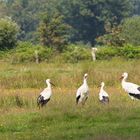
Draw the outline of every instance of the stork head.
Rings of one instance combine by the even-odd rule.
[[[120,79],[126,79],[128,77],[128,73],[126,72],[124,72],[121,77]]]
[[[88,75],[86,72],[84,75],[84,79],[87,79]]]
[[[104,87],[105,85],[105,83],[103,82],[101,82],[101,87]]]
[[[50,83],[50,79],[48,79],[47,78],[46,83]]]
[[[47,79],[46,82],[47,85],[50,84],[54,86],[55,86],[51,81],[50,79]]]
[[[98,49],[94,47],[93,46],[92,51],[97,51]]]

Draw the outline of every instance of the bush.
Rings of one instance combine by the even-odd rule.
[[[99,60],[110,59],[114,57],[122,57],[128,59],[139,59],[140,57],[140,47],[135,47],[131,45],[127,44],[125,45],[123,46],[125,47],[109,47],[103,46],[105,47],[100,47],[97,52],[97,59]]]
[[[1,19],[0,20],[0,50],[4,50],[14,48],[16,46],[17,40],[17,36],[19,29],[18,25],[9,18],[3,18]]]
[[[131,59],[136,58],[134,59],[139,59],[140,57],[140,47],[135,47],[129,44],[127,45],[126,45],[123,47],[119,49],[119,52],[121,55],[122,56],[125,58]]]
[[[63,60],[66,62],[72,62],[73,63],[78,62],[82,60],[90,60],[91,58],[91,53],[89,48],[85,48],[87,47],[83,45],[77,45],[71,44],[73,45],[69,45],[62,55],[63,56]]]
[[[119,51],[118,48],[113,47],[109,47],[106,46],[98,48],[97,55],[96,54],[97,60],[109,59],[113,57],[115,57],[119,55]]]
[[[59,63],[65,62],[76,63],[80,61],[90,61],[92,60],[91,49],[85,45],[81,45],[81,44],[76,45],[72,44],[68,46],[67,47],[63,52],[64,53],[57,52],[55,51],[51,48],[44,47],[39,45],[33,45],[32,43],[26,42],[19,42],[17,47],[11,50],[6,52],[2,51],[0,53],[0,58],[5,58],[9,60],[13,63],[31,62],[35,62],[36,58],[35,57],[35,51],[38,51],[39,61],[43,61]],[[137,47],[127,44],[123,46],[125,47],[114,47],[102,46],[98,47],[98,50],[96,54],[97,60],[109,60],[114,57],[119,57],[129,59],[139,59],[140,57],[140,47]]]
[[[33,45],[32,43],[28,42],[19,42],[16,48],[10,51],[8,55],[11,60],[12,63],[30,62],[35,62],[35,51],[39,52],[38,53],[39,59],[39,61],[48,61],[50,56],[53,54],[53,50],[51,48],[43,47],[39,45]]]

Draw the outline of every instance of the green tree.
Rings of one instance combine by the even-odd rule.
[[[36,25],[38,23],[36,17],[35,19],[34,14],[30,7],[30,4],[28,0],[14,0],[13,2],[9,2],[11,3],[10,5],[8,4],[10,14],[13,20],[15,20],[20,27],[21,31],[19,37],[20,40],[30,40],[32,38],[32,34],[31,34],[36,28],[35,24]]]
[[[35,35],[34,33],[40,22],[40,16],[43,13],[47,14],[50,18],[50,19],[54,17],[55,15],[51,13],[59,13],[59,15],[63,17],[63,23],[64,23],[72,27],[69,31],[70,38],[69,39],[70,42],[81,42],[87,43],[89,42],[93,44],[95,43],[95,38],[102,35],[106,33],[105,26],[109,21],[112,26],[115,22],[117,25],[125,18],[132,15],[132,0],[58,0],[24,0],[5,0],[6,3],[8,11],[8,15],[10,15],[20,26],[22,33],[21,31],[20,39],[25,40],[35,40]]]
[[[136,17],[129,18],[125,20],[124,21],[122,24],[122,31],[121,35],[125,40],[128,44],[129,43],[136,45],[140,45],[140,16],[134,16]]]
[[[0,21],[0,50],[3,50],[12,48],[16,46],[17,41],[17,37],[19,29],[18,25],[13,21],[9,18],[1,18]]]
[[[82,41],[86,43],[90,41],[93,45],[95,42],[95,38],[102,35],[106,32],[105,27],[106,23],[110,22],[110,23],[113,27],[114,23],[118,25],[124,18],[130,16],[132,11],[132,5],[131,0],[85,0],[67,0],[60,5],[61,12],[65,15],[66,19],[65,18],[66,23],[67,23],[73,27],[74,31],[72,36],[71,37],[72,42],[78,41]]]
[[[6,5],[5,2],[1,1],[0,2],[0,18],[4,17],[4,16],[8,15],[8,10]]]
[[[69,25],[64,23],[64,18],[63,16],[58,14],[58,13],[55,14],[51,16],[46,14],[44,14],[43,20],[40,24],[38,30],[38,32],[40,36],[40,41],[43,46],[53,47],[60,51],[62,51],[63,47],[68,43],[69,35],[68,36],[68,31],[70,28],[70,26]]]
[[[104,35],[97,38],[96,39],[97,44],[101,45],[105,45],[110,46],[120,47],[124,46],[125,42],[125,40],[121,35],[122,30],[122,26],[121,25],[117,26],[114,25],[114,27],[106,27],[106,34],[104,34]]]
[[[133,14],[136,15],[140,15],[140,0],[132,0],[132,5],[133,3],[134,9]]]

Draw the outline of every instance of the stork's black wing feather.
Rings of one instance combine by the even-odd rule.
[[[136,88],[140,91],[140,87]]]
[[[41,108],[42,107],[49,102],[50,98],[45,100],[44,101],[44,97],[40,95],[37,100],[37,103],[39,107],[41,104]]]
[[[129,95],[134,97],[135,98],[140,99],[140,94],[137,94],[129,93]]]
[[[80,95],[76,97],[76,103],[77,105],[81,96]]]
[[[43,102],[44,98],[43,96],[39,95],[37,99],[37,103],[38,105],[42,103],[40,102]]]
[[[105,96],[103,96],[102,102],[107,103],[109,103],[109,97]]]

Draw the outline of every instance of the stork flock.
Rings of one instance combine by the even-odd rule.
[[[126,72],[124,72],[121,77],[120,79],[122,80],[121,83],[122,87],[128,94],[132,100],[136,99],[140,99],[140,86],[136,84],[128,82],[126,82],[126,80],[128,77],[128,73]],[[89,74],[85,73],[83,79],[83,84],[77,89],[76,96],[76,103],[77,105],[80,104],[84,105],[89,96],[89,88],[87,82],[88,75]],[[52,95],[52,90],[51,85],[56,86],[50,81],[52,80],[48,79],[46,80],[47,88],[44,89],[40,94],[37,99],[37,103],[39,107],[39,108],[44,106],[44,105],[48,103]],[[99,100],[100,102],[105,104],[109,103],[109,97],[108,93],[104,90],[105,83],[103,82],[101,82],[101,86],[99,94]]]

